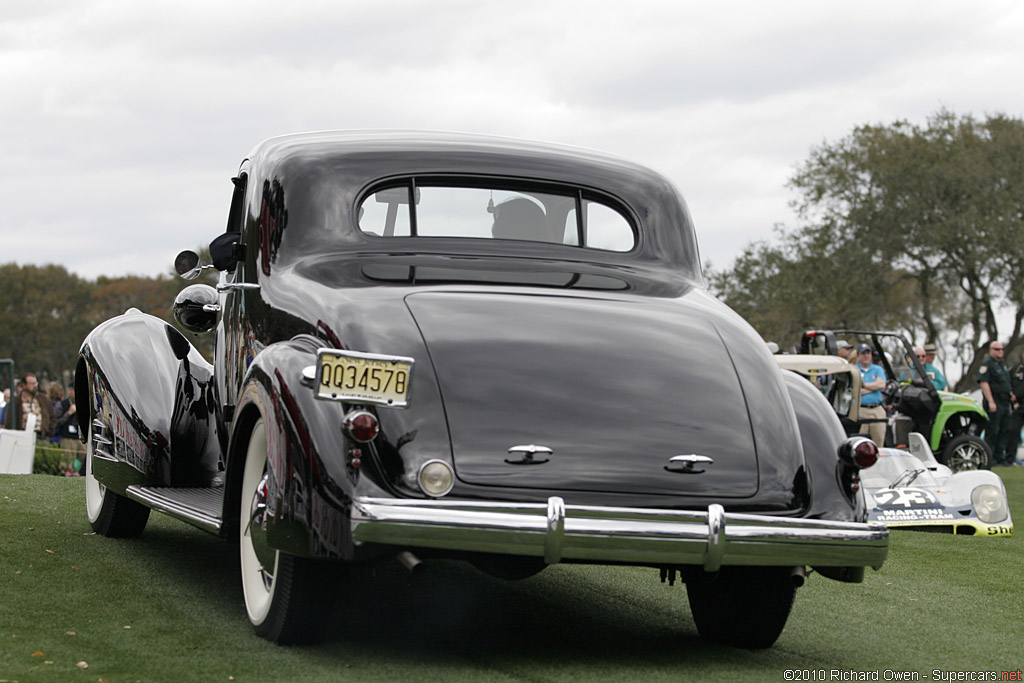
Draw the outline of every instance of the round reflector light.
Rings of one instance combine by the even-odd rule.
[[[452,489],[454,485],[454,474],[448,463],[440,460],[430,460],[422,465],[418,474],[418,481],[421,488],[427,495],[434,497],[441,497],[447,495]]]
[[[348,435],[354,440],[363,443],[372,441],[379,434],[379,425],[376,417],[370,412],[363,410],[355,410],[346,415],[343,422],[343,428]]]

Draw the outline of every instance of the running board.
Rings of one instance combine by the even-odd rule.
[[[222,513],[223,507],[224,487],[204,488],[182,488],[133,486],[128,487],[125,493],[127,497],[165,514],[218,535],[223,524]]]

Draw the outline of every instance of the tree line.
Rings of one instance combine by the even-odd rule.
[[[979,119],[941,110],[919,126],[903,120],[886,125],[861,125],[845,138],[816,146],[790,177],[788,185],[798,196],[792,203],[801,224],[797,227],[776,226],[774,240],[749,243],[728,270],[708,270],[711,287],[723,300],[749,320],[764,337],[788,349],[806,329],[881,329],[901,331],[916,343],[937,342],[947,364],[960,370],[957,392],[973,388],[976,371],[992,340],[1007,342],[1007,362],[1020,357],[1024,291],[1024,121],[998,113]]]
[[[986,356],[990,341],[1006,341],[1008,362],[1020,355],[1024,301],[1024,121],[998,113],[979,119],[941,110],[920,126],[906,121],[857,127],[847,137],[812,148],[809,158],[797,166],[787,185],[798,195],[792,204],[800,223],[795,229],[776,225],[774,239],[749,243],[728,270],[707,269],[711,289],[755,326],[764,338],[789,349],[806,329],[883,329],[903,332],[916,343],[936,342],[947,367],[959,365],[958,392],[973,387],[977,367]],[[85,280],[57,265],[9,265],[0,266],[0,358],[13,358],[20,374],[31,370],[44,379],[66,379],[75,366],[79,345],[92,327],[132,306],[174,324],[171,305],[184,282],[170,274]],[[185,335],[209,358],[212,353],[212,335]],[[1000,329],[1000,310],[1011,322],[1008,329]],[[0,382],[7,386],[6,370],[0,366]]]
[[[175,275],[106,277],[90,280],[82,278],[60,265],[21,265],[9,263],[0,267],[0,357],[13,359],[18,377],[31,371],[41,379],[66,383],[72,380],[80,346],[86,336],[96,325],[131,308],[154,315],[182,329],[173,318],[173,300],[186,283]],[[181,330],[208,359],[212,357],[212,334],[197,335]],[[0,368],[0,387],[10,387],[9,366]],[[204,280],[209,284],[211,275]]]

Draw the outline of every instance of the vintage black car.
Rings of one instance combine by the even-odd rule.
[[[690,217],[673,184],[645,167],[589,151],[477,136],[396,132],[341,132],[287,136],[264,141],[240,164],[225,231],[209,247],[221,283],[185,287],[174,304],[179,321],[190,331],[216,331],[216,351],[212,366],[172,325],[134,310],[99,325],[84,341],[76,374],[80,422],[88,444],[87,508],[92,528],[106,536],[138,536],[152,508],[216,534],[239,539],[245,606],[258,635],[280,643],[314,639],[332,604],[327,595],[345,585],[334,570],[374,562],[462,558],[499,577],[526,577],[558,562],[634,565],[658,569],[663,582],[684,581],[700,635],[746,647],[769,647],[781,632],[807,568],[838,581],[860,582],[866,566],[881,567],[889,548],[885,527],[868,523],[857,471],[874,461],[875,448],[863,438],[847,439],[829,404],[806,379],[780,370],[753,328],[706,292]],[[190,278],[204,268],[194,253],[182,252],[176,268]]]

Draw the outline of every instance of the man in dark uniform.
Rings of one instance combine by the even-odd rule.
[[[1005,346],[999,341],[992,341],[989,347],[989,357],[982,362],[979,368],[977,378],[983,394],[983,401],[989,419],[985,439],[992,452],[994,465],[1012,465],[1015,460],[1015,454],[1010,454],[1010,424],[1011,402],[1013,398],[1009,372],[1003,360]]]
[[[1012,464],[1016,463],[1015,459],[1021,443],[1021,430],[1024,425],[1024,353],[1020,361],[1010,370],[1012,393],[1015,397],[1010,422],[1009,452],[1013,457]]]

